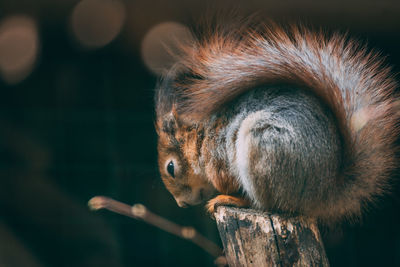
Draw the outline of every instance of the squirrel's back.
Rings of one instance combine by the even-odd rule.
[[[205,123],[206,135],[214,135],[213,139],[207,140],[205,146],[225,148],[218,150],[207,149],[203,154],[211,154],[210,163],[204,162],[212,168],[226,168],[230,174],[238,179],[243,191],[252,202],[255,208],[271,211],[280,211],[313,215],[316,206],[324,202],[335,184],[336,178],[340,173],[342,164],[340,136],[332,113],[322,105],[320,101],[313,95],[301,89],[282,84],[260,87],[241,96],[232,103],[214,114],[211,119],[219,120],[218,125],[220,129],[216,131],[214,124]],[[220,158],[229,167],[212,165],[214,158]]]
[[[396,165],[396,148],[394,144],[398,134],[398,113],[394,93],[396,82],[378,54],[339,34],[328,35],[295,26],[286,28],[260,25],[256,26],[231,27],[227,30],[222,27],[189,45],[181,47],[184,52],[168,78],[168,84],[160,87],[156,98],[157,116],[159,120],[174,107],[178,116],[184,121],[199,125],[256,88],[270,88],[274,85],[284,84],[288,86],[275,86],[275,91],[282,89],[282,96],[288,93],[287,87],[305,91],[312,100],[304,110],[299,107],[307,101],[300,92],[297,96],[297,107],[294,103],[287,109],[260,111],[248,120],[248,128],[242,126],[236,130],[236,138],[243,137],[243,142],[235,141],[236,163],[231,165],[241,187],[251,195],[258,190],[266,191],[261,199],[269,199],[268,192],[278,188],[282,198],[273,200],[277,203],[274,207],[293,207],[286,210],[303,212],[312,216],[328,220],[336,220],[340,218],[358,216],[366,203],[370,203],[388,188],[389,178]],[[248,177],[251,171],[261,168],[262,162],[275,173],[271,180],[266,173]],[[270,127],[269,116],[276,113],[275,123],[289,122],[286,128]],[[301,207],[296,208],[299,199],[313,199],[314,205],[309,202]],[[301,175],[301,168],[307,169],[307,179],[295,179],[295,175]],[[291,135],[285,135],[290,127],[295,128]],[[276,147],[271,146],[267,140],[274,140]],[[256,157],[265,159],[256,164]],[[291,171],[291,180],[284,180]],[[252,186],[245,179],[252,179]],[[264,178],[267,182],[256,182]],[[254,199],[256,205],[263,206]],[[309,185],[314,188],[308,192]],[[313,169],[316,179],[312,177]]]

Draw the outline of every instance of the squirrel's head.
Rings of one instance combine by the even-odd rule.
[[[213,194],[215,190],[213,186],[208,182],[203,172],[199,162],[202,134],[196,125],[189,125],[180,122],[175,111],[173,110],[157,120],[156,128],[158,135],[158,160],[160,173],[163,181],[166,187],[173,196],[180,207],[185,207],[188,205],[196,205],[210,198]]]

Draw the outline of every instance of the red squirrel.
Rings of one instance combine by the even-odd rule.
[[[399,132],[397,124],[399,118],[394,91],[397,85],[389,69],[377,53],[340,34],[327,34],[300,26],[257,25],[250,23],[238,27],[222,25],[204,35],[182,45],[175,64],[162,79],[156,90],[156,130],[158,134],[159,167],[163,182],[180,207],[198,204],[213,197],[216,191],[220,194],[208,201],[207,208],[212,213],[217,205],[229,205],[253,208],[266,211],[305,215],[323,221],[335,222],[344,219],[358,218],[365,207],[372,203],[389,188],[390,175],[397,164],[395,140]]]

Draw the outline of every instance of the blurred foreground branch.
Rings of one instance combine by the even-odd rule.
[[[116,213],[140,220],[157,227],[165,231],[192,242],[207,252],[215,258],[215,264],[219,266],[226,266],[226,260],[220,247],[196,231],[193,227],[181,226],[149,211],[143,204],[136,204],[132,206],[115,200],[108,197],[100,196],[96,196],[89,200],[88,205],[93,210],[106,209]]]

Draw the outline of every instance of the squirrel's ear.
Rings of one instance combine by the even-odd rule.
[[[179,122],[177,113],[175,107],[173,107],[171,111],[165,115],[163,116],[159,130],[160,130],[165,133],[170,135],[174,135],[179,126]]]
[[[159,122],[157,121],[154,122],[154,127],[158,136],[160,135],[160,131]]]

